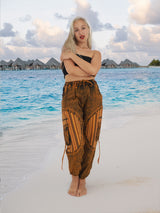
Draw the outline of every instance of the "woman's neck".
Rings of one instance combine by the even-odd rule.
[[[76,48],[81,49],[89,49],[87,45],[85,44],[81,44],[76,46],[78,47]]]

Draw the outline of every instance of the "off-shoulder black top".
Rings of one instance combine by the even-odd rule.
[[[77,54],[76,55],[88,62],[91,63],[92,58],[88,56]],[[68,73],[65,67],[63,61],[62,64],[62,71],[64,75],[64,79],[65,77]],[[76,64],[75,62],[75,66],[79,66]]]

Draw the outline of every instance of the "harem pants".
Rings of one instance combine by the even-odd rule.
[[[62,100],[62,115],[63,129],[65,144],[66,149],[65,149],[68,159],[70,175],[71,174],[75,176],[79,176],[82,179],[86,178],[89,174],[92,167],[93,158],[94,158],[97,141],[99,140],[101,126],[103,106],[102,103],[102,95],[99,89],[97,82],[93,79],[89,80],[81,80],[77,81],[65,82],[63,87]]]

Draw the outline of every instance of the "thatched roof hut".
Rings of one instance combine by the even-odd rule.
[[[122,62],[118,65],[122,68],[130,68],[139,67],[139,65],[138,64],[133,62],[128,59],[123,60],[125,61],[120,61]]]
[[[6,70],[6,69],[8,66],[7,62],[3,60],[1,60],[0,63],[0,70]]]
[[[25,62],[19,58],[18,57],[15,61],[14,63],[13,61],[12,68],[16,70],[21,70],[25,69]]]
[[[26,66],[32,66],[34,62],[34,60],[27,60],[29,61],[25,61]]]
[[[11,60],[7,63],[8,65],[8,67],[12,67],[12,65],[14,62],[15,61]]]
[[[103,67],[108,68],[117,68],[118,66],[116,62],[112,60],[108,59],[104,59],[106,60],[103,60],[101,64],[102,64]]]
[[[32,66],[34,70],[35,69],[44,69],[45,65],[44,63],[37,59],[33,62]]]
[[[53,69],[61,67],[60,66],[60,64],[56,59],[52,58],[45,64],[46,66],[46,68]]]

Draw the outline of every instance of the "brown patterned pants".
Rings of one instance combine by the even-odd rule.
[[[93,79],[89,80],[81,80],[77,81],[65,82],[63,89],[62,100],[62,114],[63,130],[66,148],[66,152],[68,160],[70,174],[75,175],[73,176],[78,176],[82,179],[86,178],[89,174],[91,169],[95,153],[96,146],[99,139],[101,126],[103,106],[102,103],[102,95],[99,89],[97,82]]]

